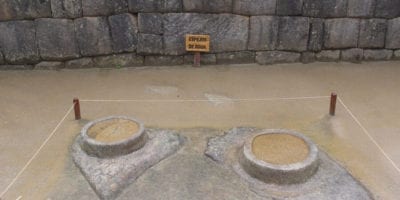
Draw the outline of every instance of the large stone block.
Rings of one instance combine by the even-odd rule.
[[[353,17],[372,17],[374,13],[375,4],[376,0],[348,0],[348,16]],[[377,0],[379,1],[381,0]]]
[[[365,20],[361,20],[360,27],[359,41],[358,46],[361,48],[383,48],[385,44],[385,36],[387,28],[387,21],[384,19],[367,19]]]
[[[16,64],[35,64],[39,59],[39,55],[36,43],[35,23],[32,21],[10,21],[8,22],[0,22],[0,46],[4,55],[4,57],[7,63]]]
[[[301,62],[305,64],[315,62],[316,58],[315,53],[313,52],[302,52],[301,57]]]
[[[51,17],[51,5],[50,0],[0,0],[0,21],[6,20],[19,19],[32,19],[46,17]]]
[[[310,21],[310,32],[308,46],[308,50],[316,52],[322,50],[323,43],[324,27],[324,21],[323,19],[315,18],[311,18]]]
[[[254,16],[252,15],[270,15],[275,14],[277,0],[233,0],[233,13],[237,14]]]
[[[379,60],[389,60],[391,59],[393,55],[393,51],[392,50],[380,49],[367,49],[369,50],[364,50],[363,56],[364,60],[372,60],[370,61]]]
[[[267,64],[282,63],[286,63],[299,62],[300,60],[301,55],[300,53],[281,51],[263,51],[259,52],[256,52],[256,57],[255,59],[258,64],[266,65]]]
[[[254,63],[255,61],[255,52],[249,51],[242,51],[240,52],[235,52],[219,53],[216,55],[217,63],[218,64],[235,64]]]
[[[303,0],[278,0],[277,3],[277,14],[280,15],[300,15],[302,14]]]
[[[343,50],[341,52],[341,59],[344,61],[348,61],[356,63],[361,62],[362,58],[363,58],[363,49],[355,48],[351,49],[349,49]]]
[[[249,38],[248,49],[251,50],[275,50],[278,39],[278,35],[279,19],[278,17],[270,16],[253,16],[251,17],[250,18],[250,23]]]
[[[345,17],[347,14],[347,1],[349,0],[304,0],[303,11],[303,16],[320,17]]]
[[[400,1],[398,0],[376,0],[375,16],[378,17],[389,18],[400,17]]]
[[[386,38],[386,48],[393,49],[400,49],[400,17],[388,21],[388,28]]]
[[[160,13],[139,13],[138,16],[138,21],[139,31],[140,33],[155,34],[162,34],[163,32],[163,15]]]
[[[162,36],[158,35],[150,34],[139,34],[138,44],[137,53],[143,55],[144,55],[159,54],[157,55],[163,54],[163,40]]]
[[[182,0],[128,0],[129,7],[129,11],[134,13],[153,12],[163,12],[161,13],[168,12],[178,12],[182,11]]]
[[[232,11],[232,1],[234,0],[183,0],[183,7],[184,11],[189,12],[195,12],[214,13],[228,13]]]
[[[92,58],[82,58],[78,59],[72,60],[65,62],[65,68],[72,69],[86,68],[90,68],[94,67],[94,63]]]
[[[171,55],[180,55],[185,53],[185,34],[209,34],[211,39],[210,44],[210,48],[211,52],[243,51],[247,49],[248,32],[249,18],[243,16],[228,14],[204,14],[182,13],[170,13],[164,15],[164,35],[165,53]]]
[[[112,14],[116,14],[126,12],[128,11],[128,4],[126,0],[82,0],[82,4],[83,16],[104,16]]]
[[[307,47],[309,32],[309,25],[310,27],[309,19],[304,17],[282,17],[279,22],[278,45],[277,49],[281,50],[300,51],[306,51]]]
[[[183,56],[146,56],[145,59],[145,65],[150,66],[169,66],[178,65],[182,65],[184,64],[184,60]]]
[[[144,62],[144,58],[143,56],[139,56],[134,53],[128,53],[124,54],[119,54],[115,55],[101,56],[93,58],[94,64],[95,67],[104,68],[117,68],[126,67],[143,66]]]
[[[0,71],[3,70],[31,70],[35,67],[32,65],[0,65]]]
[[[339,61],[340,57],[340,50],[323,50],[323,51],[316,53],[316,59],[319,61],[324,62]]]
[[[36,70],[58,70],[64,68],[64,63],[62,62],[52,62],[45,61],[41,62],[35,65],[34,68]]]
[[[400,60],[400,50],[396,50],[395,52],[394,50],[393,58],[396,60]]]
[[[348,48],[357,47],[358,36],[359,32],[359,28],[360,20],[358,19],[329,19],[325,21],[324,40],[324,47],[328,49],[337,48]]]
[[[0,64],[4,64],[5,63],[3,55],[1,51],[1,48],[0,51]]]
[[[81,54],[85,56],[91,56],[108,54],[112,54],[112,42],[108,25],[106,18],[98,17],[85,17],[74,20],[76,36]]]
[[[51,5],[52,13],[54,18],[78,18],[82,16],[82,5],[81,0],[51,0]]]
[[[216,54],[201,54],[200,64],[203,65],[209,65],[216,64],[217,62]],[[189,54],[184,56],[184,64],[189,65],[195,64],[194,63],[194,56],[193,54]]]
[[[138,38],[138,28],[137,21],[136,17],[130,14],[126,13],[125,14],[113,15],[108,18],[113,42],[113,50],[118,53],[121,52],[132,52],[136,50],[137,42]]]
[[[41,57],[45,60],[64,60],[79,57],[79,51],[78,47],[76,43],[74,29],[74,24],[72,20],[64,19],[59,19],[43,18],[36,20],[36,34],[39,50]]]

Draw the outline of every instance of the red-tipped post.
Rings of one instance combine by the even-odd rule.
[[[73,101],[74,106],[75,120],[79,120],[81,119],[80,106],[79,100],[78,98],[74,98]]]
[[[200,52],[195,52],[194,55],[194,66],[196,67],[200,67],[201,57],[201,56]]]
[[[335,93],[331,93],[330,108],[330,112],[329,112],[331,116],[334,116],[335,115],[336,107],[337,94]]]

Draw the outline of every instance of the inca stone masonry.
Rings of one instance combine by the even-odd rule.
[[[309,63],[315,61],[344,61],[359,62],[365,60],[381,60],[400,59],[400,0],[19,0],[0,0],[0,69],[46,69],[170,65],[191,64],[193,55],[185,51],[184,38],[185,34],[209,34],[211,38],[211,53],[202,55],[203,64],[257,63],[262,64],[297,62]]]

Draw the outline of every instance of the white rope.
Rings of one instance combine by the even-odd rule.
[[[3,196],[12,186],[21,175],[27,168],[40,152],[42,149],[56,132],[66,118],[72,110],[75,104],[73,104],[68,110],[67,112],[50,134],[48,136],[46,139],[39,148],[29,160],[24,166],[18,173],[11,182],[0,195],[0,197],[4,197]],[[22,198],[22,196],[18,197],[21,198]]]
[[[357,118],[351,111],[344,103],[339,96],[338,99],[339,101],[345,109],[353,119],[363,131],[368,137],[377,147],[380,151],[399,173],[400,173],[400,169],[395,163],[388,155],[378,143],[371,135],[367,130],[361,123]]]
[[[79,100],[82,102],[208,102],[211,100],[203,99],[88,99]],[[255,101],[267,101],[288,100],[294,100],[311,99],[315,99],[328,98],[331,96],[308,96],[304,97],[287,97],[267,98],[247,98],[231,99],[221,98],[222,99],[217,98],[212,100],[225,101],[234,101],[238,102]]]

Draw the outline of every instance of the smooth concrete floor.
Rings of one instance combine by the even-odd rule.
[[[0,71],[0,192],[4,193],[1,199],[41,199],[51,192],[51,184],[57,184],[57,179],[61,176],[66,176],[64,168],[69,157],[68,148],[86,121],[109,115],[130,115],[142,120],[147,126],[180,129],[198,127],[207,127],[225,130],[238,126],[251,126],[263,128],[286,128],[304,131],[311,138],[325,151],[345,167],[379,199],[397,199],[400,195],[400,119],[400,62],[375,62],[359,64],[341,63],[289,64],[267,66],[251,65],[212,66],[198,68],[186,67],[169,67],[46,71]],[[337,114],[334,118],[327,115],[329,103],[329,98],[289,100],[264,100],[266,98],[326,96],[335,91],[376,142],[394,163],[397,169],[393,165],[353,119],[342,105],[338,101]],[[72,111],[54,133],[52,137],[22,174],[14,183],[14,178],[31,158],[71,107],[73,97],[78,97],[82,100],[140,100],[138,101],[81,101],[82,121],[74,121]],[[170,100],[194,99],[203,101],[170,101]]]

